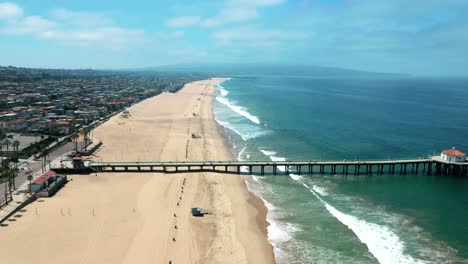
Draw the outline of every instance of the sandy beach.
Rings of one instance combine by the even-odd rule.
[[[170,263],[274,263],[273,250],[267,239],[266,209],[260,200],[248,192],[244,182],[240,176],[233,174],[195,173],[185,174],[130,173],[103,173],[88,175],[71,175],[69,183],[54,197],[39,200],[28,206],[0,228],[1,263]],[[125,118],[119,113],[94,131],[94,137],[103,141],[103,147],[90,158],[99,161],[218,160],[233,160],[230,149],[218,129],[212,113],[212,101],[215,84],[224,79],[211,79],[188,84],[177,94],[165,93],[146,100],[129,108],[129,117]],[[190,209],[194,204],[212,211],[212,215],[196,218],[191,215]],[[201,137],[192,139],[192,133]]]

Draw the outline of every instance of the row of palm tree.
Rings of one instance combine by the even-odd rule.
[[[79,149],[78,147],[78,143],[80,138],[83,138],[83,142],[85,150],[86,150],[87,145],[91,142],[91,138],[90,135],[92,131],[92,129],[88,127],[82,129],[77,133],[75,133],[70,136],[70,138],[75,144],[75,152],[77,153]]]
[[[15,151],[16,155],[15,154],[16,160],[18,160],[19,154],[19,150],[20,142],[17,140],[16,140],[12,142],[8,139],[7,139],[2,142],[0,140],[0,157],[1,155],[3,160],[3,147],[6,147],[6,152],[9,157],[9,147],[12,146],[14,151]]]
[[[16,185],[15,180],[18,174],[17,163],[19,159],[19,151],[20,141],[16,140],[12,142],[8,139],[0,142],[0,154],[1,158],[0,165],[0,183],[4,183],[5,187],[5,200],[8,201],[8,193],[12,197],[12,192],[16,189]],[[12,146],[16,154],[13,159],[10,150],[10,146]],[[10,164],[13,160],[14,166],[10,166]],[[4,147],[7,151],[4,153]],[[4,156],[5,153],[7,157],[5,159]]]
[[[1,161],[0,170],[0,183],[4,183],[5,187],[5,200],[8,201],[8,193],[10,198],[11,196],[12,198],[12,192],[16,189],[15,182],[15,178],[17,177],[19,169],[15,166],[10,166],[10,160],[8,159],[4,159]]]

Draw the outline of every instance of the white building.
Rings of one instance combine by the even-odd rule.
[[[446,161],[451,162],[465,162],[467,157],[467,154],[459,150],[455,149],[455,147],[454,147],[451,149],[445,150],[441,152],[441,158]]]

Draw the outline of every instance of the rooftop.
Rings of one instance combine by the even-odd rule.
[[[461,151],[454,148],[446,150],[445,149],[442,153],[446,155],[455,156],[466,156],[467,154]]]

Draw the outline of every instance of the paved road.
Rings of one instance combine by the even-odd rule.
[[[31,159],[26,161],[28,161],[28,165],[23,167],[25,170],[20,170],[18,177],[16,179],[16,187],[20,186],[26,182],[27,182],[27,176],[31,174],[31,175],[40,174],[41,172],[41,160],[33,160]],[[61,158],[65,159],[67,153],[74,151],[75,143],[69,142],[64,145],[52,151],[49,155],[47,159],[51,161],[56,159]],[[4,196],[5,188],[3,182],[0,186],[0,205],[5,201],[5,194]],[[47,167],[48,170],[48,164]]]

